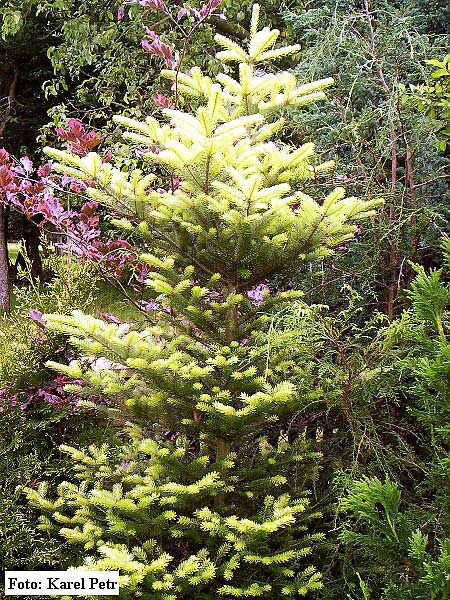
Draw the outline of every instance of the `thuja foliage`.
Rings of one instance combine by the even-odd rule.
[[[407,384],[409,396],[408,411],[412,419],[410,433],[416,430],[422,437],[420,450],[427,458],[416,486],[411,486],[411,474],[406,475],[403,485],[388,478],[368,477],[353,482],[348,493],[341,503],[341,509],[348,518],[340,538],[351,551],[353,566],[361,574],[371,599],[394,600],[442,600],[450,595],[450,533],[448,489],[450,432],[449,427],[449,370],[450,344],[448,340],[450,297],[450,286],[445,281],[450,265],[450,244],[446,239],[443,243],[444,263],[443,268],[426,270],[420,266],[415,266],[416,275],[409,292],[412,306],[395,326],[403,356],[396,364]]]
[[[113,398],[117,410],[136,423],[128,428],[128,440],[120,450],[106,446],[64,450],[72,457],[79,483],[67,482],[59,487],[56,501],[46,497],[46,486],[28,492],[30,499],[48,514],[42,521],[43,528],[59,527],[62,536],[87,548],[86,566],[102,569],[120,569],[124,596],[140,592],[162,599],[237,597],[292,598],[321,588],[321,579],[308,555],[322,535],[304,533],[315,512],[308,504],[307,486],[315,476],[318,457],[300,436],[293,441],[278,433],[270,438],[264,435],[267,425],[291,416],[308,402],[290,378],[295,365],[288,348],[278,347],[267,353],[267,335],[273,312],[301,295],[298,291],[271,293],[261,286],[268,277],[333,252],[333,248],[351,238],[356,227],[353,222],[371,216],[378,202],[345,197],[345,191],[338,187],[319,203],[301,189],[331,167],[332,163],[315,165],[312,142],[295,149],[275,140],[284,123],[276,113],[288,106],[303,106],[323,98],[330,79],[299,85],[291,73],[270,74],[268,62],[298,51],[298,46],[275,49],[278,30],[258,29],[259,6],[254,5],[248,49],[218,34],[215,40],[225,49],[216,55],[221,62],[236,64],[235,77],[222,73],[213,81],[196,67],[187,74],[163,71],[194,107],[190,113],[166,108],[163,124],[151,117],[141,122],[118,116],[116,122],[128,128],[125,139],[140,148],[149,167],[146,171],[121,172],[92,152],[83,158],[65,151],[47,150],[61,173],[97,183],[88,190],[92,198],[111,208],[118,227],[141,241],[145,249],[141,257],[149,266],[147,286],[156,310],[147,328],[107,323],[82,313],[45,316],[48,328],[66,334],[84,357],[68,366],[54,363],[56,369]],[[169,172],[169,192],[157,187]]]

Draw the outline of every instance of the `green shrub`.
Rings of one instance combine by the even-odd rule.
[[[18,407],[10,407],[2,406],[0,414],[0,511],[0,568],[16,570],[51,569],[64,568],[76,559],[77,554],[75,548],[69,546],[63,541],[50,536],[38,527],[38,516],[24,500],[20,486],[27,485],[33,487],[37,486],[44,476],[55,482],[62,481],[71,465],[59,449],[61,443],[89,443],[93,440],[108,439],[112,442],[114,430],[97,417],[85,412],[73,414],[70,406],[57,409],[43,401],[23,410]]]
[[[401,495],[399,483],[387,479],[383,483],[377,476],[351,482],[347,495],[341,501],[341,508],[346,514],[341,538],[351,558],[348,566],[349,580],[358,572],[371,590],[370,598],[386,600],[442,600],[450,595],[449,571],[450,505],[448,497],[449,466],[450,416],[450,344],[448,340],[450,321],[450,288],[445,279],[450,266],[450,244],[446,239],[443,244],[444,256],[444,268],[426,270],[420,266],[414,265],[416,274],[409,293],[412,303],[411,309],[404,312],[401,320],[391,326],[395,333],[400,355],[393,365],[401,375],[399,386],[407,398],[406,410],[411,420],[406,435],[415,436],[416,453],[409,464],[409,470],[417,469],[419,477],[416,481],[411,472],[398,473],[405,485]]]
[[[63,336],[53,335],[29,317],[29,311],[68,310],[93,306],[96,280],[91,267],[65,258],[52,258],[47,266],[54,274],[52,281],[46,284],[32,279],[27,272],[22,272],[21,286],[14,289],[14,308],[11,314],[2,316],[0,322],[0,569],[31,569],[63,567],[74,556],[63,542],[53,539],[38,527],[37,516],[25,501],[17,486],[36,486],[42,477],[50,478],[56,482],[62,480],[70,466],[69,462],[57,447],[62,443],[70,443],[114,438],[114,431],[101,420],[88,413],[73,412],[74,402],[52,405],[47,399],[46,388],[49,379],[54,379],[54,374],[45,365],[46,360],[64,357],[67,349]]]
[[[47,262],[46,269],[54,273],[52,280],[48,283],[33,279],[28,271],[21,272],[21,285],[14,288],[13,311],[0,317],[0,345],[2,349],[0,356],[0,389],[22,390],[31,385],[41,383],[50,374],[44,365],[47,360],[63,352],[64,341],[61,337],[52,335],[30,318],[30,310],[42,313],[52,310],[69,310],[86,308],[93,305],[95,297],[97,279],[90,266],[77,261],[54,257]]]

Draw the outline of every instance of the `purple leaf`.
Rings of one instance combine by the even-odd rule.
[[[180,8],[178,12],[176,18],[177,21],[179,21],[189,14],[189,13],[188,9],[184,8]]]
[[[43,313],[37,310],[33,309],[29,309],[28,314],[28,315],[31,320],[42,328],[45,329],[46,327],[45,323],[43,319]]]
[[[27,173],[30,173],[32,170],[33,172],[33,164],[29,158],[28,156],[23,156],[20,160],[20,161],[24,168]]]
[[[163,1],[161,0],[139,0],[139,4],[143,6],[145,6],[149,8],[152,8],[159,11],[165,11],[165,6]]]
[[[9,162],[9,154],[6,150],[5,148],[0,148],[0,165],[3,165]]]

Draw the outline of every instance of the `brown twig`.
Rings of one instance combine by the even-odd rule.
[[[6,98],[7,102],[7,106],[4,112],[3,111],[2,119],[0,123],[0,136],[2,136],[6,128],[7,122],[11,115],[16,94],[17,84],[19,76],[19,69],[16,65],[14,72],[13,78],[10,85],[8,95]]]

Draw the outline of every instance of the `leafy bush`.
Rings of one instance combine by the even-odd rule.
[[[38,527],[38,516],[24,500],[21,488],[24,484],[37,487],[43,476],[57,482],[63,479],[71,465],[58,448],[61,443],[89,443],[93,440],[108,439],[112,442],[115,432],[99,418],[84,411],[73,414],[72,406],[64,405],[57,408],[41,399],[25,409],[18,406],[8,406],[2,402],[0,410],[0,443],[2,450],[0,457],[0,568],[16,570],[49,569],[65,568],[77,555],[75,550],[62,541],[50,536]]]
[[[78,397],[63,390],[64,380],[55,376],[44,364],[47,359],[67,356],[67,347],[62,337],[53,335],[45,329],[38,315],[51,307],[62,310],[92,306],[95,278],[90,267],[64,258],[52,258],[49,263],[55,275],[48,285],[35,280],[26,271],[22,273],[21,286],[14,289],[15,305],[11,314],[2,316],[0,322],[0,337],[2,349],[0,357],[0,487],[0,568],[5,569],[33,569],[63,567],[74,553],[68,552],[67,545],[49,536],[38,528],[36,515],[25,502],[18,486],[26,485],[35,486],[43,476],[60,482],[70,465],[58,448],[61,443],[86,440],[86,444],[104,437],[113,440],[114,432],[95,416],[74,410]]]
[[[50,372],[44,365],[47,359],[64,353],[64,342],[61,337],[49,335],[44,326],[35,320],[39,320],[39,314],[52,310],[65,310],[80,309],[93,305],[96,279],[91,267],[74,260],[62,258],[51,258],[47,268],[55,273],[50,283],[45,283],[34,279],[28,270],[21,272],[22,283],[14,289],[14,307],[12,313],[0,316],[0,342],[2,349],[0,356],[0,389],[22,390],[35,383],[41,383]]]
[[[416,104],[419,110],[426,113],[434,122],[438,141],[438,147],[441,151],[445,152],[449,145],[450,131],[450,54],[448,54],[441,60],[433,59],[425,61],[436,69],[431,73],[429,81],[426,85],[414,86],[412,88],[411,100]]]

